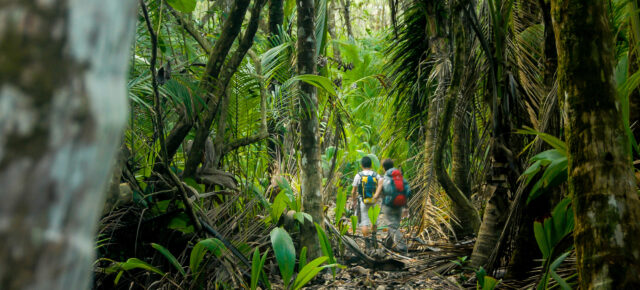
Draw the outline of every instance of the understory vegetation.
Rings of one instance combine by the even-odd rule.
[[[638,197],[640,117],[640,13],[638,0],[585,1],[570,0],[138,0],[134,37],[127,59],[126,82],[127,112],[99,111],[119,95],[96,83],[119,84],[115,76],[93,81],[91,68],[113,60],[55,62],[50,78],[36,76],[41,67],[18,69],[31,54],[51,56],[57,53],[34,52],[42,42],[55,43],[42,49],[62,49],[85,31],[44,38],[14,36],[39,30],[0,15],[0,64],[0,188],[43,197],[44,201],[20,203],[21,196],[6,194],[7,205],[0,207],[0,289],[30,288],[30,277],[55,276],[92,260],[92,289],[357,289],[361,288],[440,289],[639,289],[640,280],[640,201]],[[391,158],[409,183],[412,194],[403,212],[400,231],[409,248],[404,252],[384,241],[394,229],[384,224],[380,201],[367,212],[355,212],[351,186],[365,156],[371,159],[373,172],[384,175],[383,160]],[[94,151],[102,171],[110,170],[104,205],[87,188],[89,199],[77,188],[105,181],[82,173]],[[62,126],[73,133],[49,134],[39,122],[24,121],[47,114],[23,113],[33,104],[41,110],[90,107],[41,121]],[[32,166],[38,175],[46,168],[74,167],[76,174],[58,174],[39,183],[16,178],[16,170]],[[129,117],[121,140],[91,126],[125,114]],[[58,145],[57,140],[83,134],[73,143],[118,142],[117,152]],[[100,95],[103,102],[58,100],[19,101],[30,96]],[[80,235],[70,234],[76,227],[90,235],[95,225],[94,214],[100,216],[92,245],[98,256],[88,258]],[[56,261],[46,254],[61,252],[69,247],[48,276],[35,273],[39,261]],[[33,153],[45,145],[50,150],[79,157],[76,163]],[[41,17],[54,17],[41,2],[18,11]],[[129,46],[115,31],[106,38],[87,36],[90,41]],[[357,224],[366,215],[374,226],[372,244]],[[35,253],[15,274],[1,268],[19,265],[24,252]],[[82,280],[70,274],[50,285],[75,288],[68,281]],[[64,12],[62,24],[81,16]],[[55,7],[72,6],[74,1],[56,1]],[[46,139],[23,137],[32,130]],[[58,81],[73,89],[60,93]],[[30,162],[41,157],[54,165]],[[52,212],[38,208],[51,201]],[[97,213],[75,200],[98,207]],[[37,24],[58,27],[54,20]],[[116,11],[114,1],[104,11]],[[66,76],[77,69],[84,75]],[[61,187],[59,176],[71,185]],[[102,74],[118,70],[105,67]]]
[[[312,284],[354,287],[390,285],[389,279],[371,281],[344,267],[358,265],[383,271],[384,267],[367,265],[367,258],[383,264],[403,263],[393,270],[419,274],[414,281],[453,277],[440,287],[498,287],[574,288],[579,286],[575,246],[572,240],[576,193],[567,187],[572,149],[565,142],[570,134],[566,115],[571,101],[558,96],[559,77],[557,41],[563,37],[551,25],[552,14],[561,9],[545,1],[506,0],[468,1],[330,1],[256,0],[216,1],[177,0],[144,2],[138,16],[136,39],[130,62],[128,93],[131,104],[130,120],[121,149],[114,187],[100,224],[94,288],[274,288],[297,289]],[[415,194],[410,201],[409,214],[402,224],[410,246],[408,261],[390,252],[382,257],[363,247],[349,200],[352,178],[360,169],[360,158],[370,156],[374,171],[382,173],[381,159],[392,157],[408,179]],[[605,32],[616,37],[610,60],[616,107],[627,145],[621,154],[629,168],[638,148],[635,142],[638,75],[636,54],[639,17],[635,1],[617,1],[604,5]],[[345,274],[356,281],[352,284],[339,281]],[[310,20],[304,11],[312,11],[312,27],[302,22]],[[316,174],[320,183],[310,183]],[[375,224],[377,213],[369,213]]]

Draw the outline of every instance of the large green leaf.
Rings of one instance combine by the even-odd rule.
[[[223,243],[219,240],[215,238],[211,238],[202,240],[195,245],[191,252],[190,257],[190,267],[192,274],[196,274],[199,272],[201,263],[207,251],[212,252],[215,256],[219,258],[222,254],[222,250],[226,248]]]
[[[179,11],[185,13],[190,13],[194,11],[196,6],[196,0],[167,0],[170,6]]]
[[[337,93],[335,89],[332,81],[326,77],[317,75],[308,74],[306,75],[301,75],[294,77],[290,79],[289,83],[296,81],[302,81],[324,90],[328,93],[333,96],[337,96]]]
[[[566,154],[559,150],[555,149],[551,149],[540,153],[530,159],[535,162],[521,175],[526,178],[527,185],[539,171],[542,170],[542,166],[546,166],[543,174],[532,188],[527,199],[527,203],[543,194],[546,190],[555,186],[567,180],[568,170],[568,160]]]
[[[288,199],[285,192],[281,191],[276,197],[273,202],[271,206],[271,217],[274,223],[277,223],[280,217],[283,213],[286,208]]]
[[[295,248],[292,240],[289,234],[284,229],[280,228],[274,228],[270,234],[272,246],[274,251],[280,272],[286,289],[287,289],[293,275],[296,260],[295,253]]]

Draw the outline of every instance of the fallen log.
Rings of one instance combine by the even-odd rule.
[[[339,231],[326,219],[324,221],[326,228],[330,230],[330,232],[340,239],[343,244],[345,244],[350,251],[355,254],[358,259],[363,262],[366,267],[374,270],[393,271],[400,271],[405,270],[405,263],[401,261],[391,258],[383,258],[385,259],[375,258],[370,256],[365,253],[354,240],[349,237],[341,235]]]

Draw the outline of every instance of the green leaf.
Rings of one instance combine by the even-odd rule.
[[[282,279],[287,289],[293,275],[295,263],[295,248],[293,244],[292,240],[289,234],[284,229],[280,228],[274,228],[270,234],[272,246],[275,254],[277,263],[281,273]]]
[[[185,13],[190,13],[194,11],[196,6],[196,0],[167,0],[170,6],[179,11]]]
[[[260,275],[263,271],[263,267],[267,256],[268,250],[262,255],[262,259],[260,256],[259,248],[255,248],[252,261],[251,280],[251,288],[249,289],[253,290],[257,289],[258,280],[260,276]]]
[[[520,134],[536,135],[555,149],[559,151],[564,155],[566,156],[567,154],[567,150],[566,143],[558,138],[549,134],[537,131],[529,127],[524,126],[524,129],[520,129],[515,131]]]
[[[492,277],[488,276],[487,275],[484,279],[484,282],[482,286],[482,290],[492,290],[501,282]]]
[[[338,190],[337,195],[335,211],[335,224],[338,224],[344,213],[347,199],[347,194],[345,190]]]
[[[176,216],[171,219],[167,227],[167,228],[175,230],[177,230],[186,234],[189,234],[194,232],[195,231],[194,226],[190,224],[190,219],[186,213],[182,212]]]
[[[551,249],[548,243],[546,234],[542,225],[542,223],[536,221],[535,223],[534,221],[534,235],[537,243],[543,255],[543,258],[546,259],[550,256]]]
[[[325,232],[316,222],[315,225],[323,254],[328,257],[329,261],[331,264],[335,264],[336,262],[332,248],[332,245]],[[332,268],[332,273],[335,280],[335,270],[336,269]]]
[[[568,173],[568,161],[567,156],[557,149],[552,149],[540,153],[531,158],[531,161],[535,161],[533,165],[523,174],[523,176],[527,175],[527,183],[531,181],[531,180],[539,170],[543,170],[539,166],[546,166],[543,174],[532,188],[527,199],[527,204],[534,199],[540,196],[548,189],[566,181]]]
[[[128,271],[134,269],[142,269],[159,274],[160,275],[165,275],[165,273],[153,266],[147,263],[136,258],[129,258],[126,262],[120,263],[116,263],[104,270],[108,273],[112,273],[119,270],[119,272],[114,280],[114,284],[118,283],[124,271]]]
[[[298,274],[294,282],[293,289],[300,289],[321,271],[323,268],[318,266],[326,261],[329,257],[323,256],[315,259],[306,265]]]
[[[199,193],[203,193],[205,192],[205,188],[203,184],[200,184],[196,182],[193,178],[188,178],[184,179],[184,181],[186,184],[192,187],[198,191]]]
[[[222,250],[226,248],[223,243],[219,240],[215,238],[211,238],[202,240],[197,243],[192,250],[190,256],[190,268],[192,273],[195,274],[199,272],[201,263],[207,251],[212,252],[215,256],[219,258],[222,254]]]
[[[358,221],[358,217],[355,215],[353,215],[349,218],[351,219],[352,231],[354,235],[356,234]]]
[[[186,272],[185,271],[180,264],[173,254],[167,249],[160,245],[155,243],[151,243],[152,247],[157,250],[164,256],[168,259],[171,264],[183,275],[181,276],[186,276]]]
[[[306,255],[307,251],[307,247],[305,246],[304,245],[300,253],[299,266],[299,271],[306,266],[307,262],[307,258]]]
[[[379,205],[377,203],[376,205],[369,208],[368,211],[368,215],[372,224],[375,225],[377,224],[377,220],[381,209]]]
[[[273,204],[271,206],[271,217],[275,224],[279,219],[280,217],[283,213],[285,211],[288,199],[284,191],[281,191],[276,197],[274,200]]]
[[[300,75],[292,78],[286,83],[292,83],[295,81],[302,81],[324,90],[328,93],[333,96],[337,96],[337,93],[335,89],[332,81],[326,77],[317,75],[308,74],[306,75]]]
[[[256,247],[254,251],[252,259],[251,282],[250,288],[251,290],[255,290],[257,287],[258,280],[259,274],[260,253],[258,248]]]
[[[293,216],[295,220],[297,220],[300,224],[304,224],[304,220],[305,218],[311,222],[313,222],[313,220],[312,216],[307,213],[301,212],[295,212]]]

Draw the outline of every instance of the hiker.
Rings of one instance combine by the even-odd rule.
[[[406,206],[411,193],[408,182],[404,178],[400,170],[394,167],[393,159],[384,159],[382,165],[385,171],[383,180],[378,187],[374,196],[376,200],[383,196],[382,203],[382,212],[383,216],[381,224],[388,226],[388,234],[384,243],[387,248],[391,248],[395,245],[396,250],[403,252],[407,252],[407,246],[402,233],[399,229],[403,210]]]
[[[352,203],[355,208],[356,206],[356,214],[358,218],[361,231],[365,239],[366,246],[370,248],[372,240],[370,241],[369,236],[373,226],[369,218],[368,213],[369,208],[375,206],[376,201],[373,197],[378,187],[379,181],[383,179],[379,174],[372,170],[372,162],[370,157],[366,156],[360,160],[362,170],[354,178],[352,185]]]

